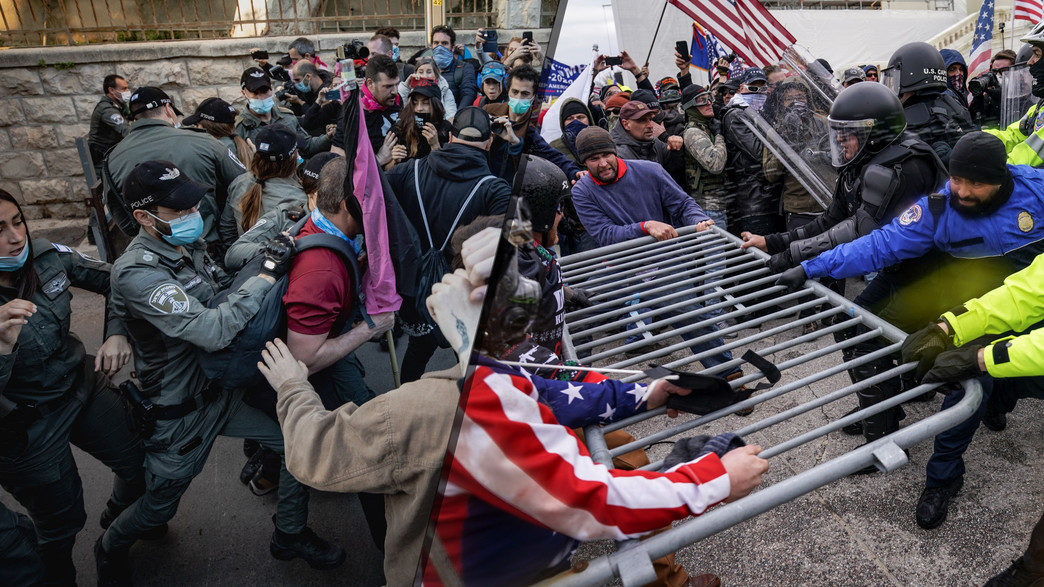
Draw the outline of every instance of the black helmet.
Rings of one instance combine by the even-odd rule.
[[[1020,48],[1017,54],[1014,64],[1015,66],[1026,65],[1033,54],[1033,46],[1025,42]]]
[[[570,194],[570,184],[564,172],[557,166],[545,159],[523,153],[516,179],[516,193],[525,201],[531,217],[532,229],[537,232],[548,233],[554,224],[555,218],[561,199]]]
[[[946,66],[943,58],[937,49],[925,42],[911,42],[899,48],[893,54],[886,67],[882,72],[882,83],[898,95],[908,92],[914,92],[925,89],[936,89],[943,90],[947,88]]]
[[[872,83],[859,83],[844,89],[837,96],[829,112],[828,121],[833,162],[836,167],[842,167],[860,159],[863,153],[878,153],[896,139],[906,129],[906,120],[903,107],[897,96],[882,84]]]

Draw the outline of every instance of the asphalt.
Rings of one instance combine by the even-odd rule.
[[[1022,400],[1002,433],[981,428],[965,457],[967,468],[964,487],[951,504],[948,520],[936,530],[922,530],[914,521],[914,508],[924,482],[924,466],[932,450],[930,440],[911,447],[909,464],[893,472],[843,478],[679,551],[678,560],[692,573],[715,572],[726,586],[904,586],[944,587],[980,585],[1004,568],[1025,549],[1030,531],[1044,509],[1044,463],[1044,410],[1037,400]],[[244,461],[239,440],[222,438],[217,441],[208,463],[184,497],[166,538],[155,542],[140,542],[132,549],[132,569],[135,585],[382,585],[381,554],[370,539],[356,497],[312,491],[309,523],[317,533],[346,547],[349,559],[336,571],[316,572],[300,561],[282,562],[270,557],[267,547],[276,500],[274,494],[256,498],[237,479]],[[95,585],[92,546],[101,532],[97,522],[111,484],[111,473],[91,457],[74,448],[83,483],[88,522],[78,538],[74,554],[80,585]],[[810,444],[774,457],[764,482],[766,487],[857,447],[861,440],[835,432]],[[746,437],[746,441],[769,447],[819,423],[842,416],[855,402],[851,397]],[[721,430],[737,429],[759,418],[847,385],[847,376],[839,375],[763,404],[746,420],[732,415],[718,422]],[[91,352],[101,343],[102,297],[77,291],[74,299],[73,326]],[[382,392],[392,388],[388,356],[370,343],[360,352],[372,389]],[[839,362],[838,352],[785,373],[795,379]],[[937,412],[941,395],[929,402],[906,404],[909,422]],[[614,548],[613,543],[597,542],[582,546],[576,560],[597,556]],[[36,237],[49,230],[67,230],[65,242],[75,242],[76,227],[33,222]],[[638,437],[665,426],[667,420],[661,417],[630,429]],[[433,369],[450,365],[453,356],[442,353],[432,363]],[[0,491],[0,501],[17,510],[21,509],[9,494]],[[667,447],[651,448],[653,458],[662,457]],[[858,289],[849,285],[848,296],[854,296]],[[399,343],[400,361],[406,338]]]

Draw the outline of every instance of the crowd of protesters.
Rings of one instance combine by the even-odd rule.
[[[644,387],[546,369],[535,376],[497,361],[556,362],[565,307],[590,305],[587,292],[564,287],[557,257],[644,236],[668,241],[684,226],[716,226],[773,255],[769,265],[788,286],[818,277],[843,293],[844,277],[870,275],[858,302],[913,331],[1031,265],[1038,237],[1033,220],[996,220],[1008,202],[1044,201],[1040,151],[1044,114],[1024,95],[1020,118],[1004,128],[1003,76],[1028,75],[1044,97],[1044,74],[1035,70],[1044,41],[1039,25],[1021,50],[994,55],[989,74],[969,80],[963,55],[917,42],[900,47],[886,66],[856,64],[835,75],[826,61],[750,68],[719,58],[706,86],[694,83],[688,57],[675,53],[676,71],[652,73],[626,53],[596,56],[587,99],[564,98],[555,107],[561,135],[545,141],[539,87],[544,53],[528,34],[491,48],[481,28],[468,47],[450,26],[432,28],[427,47],[404,59],[393,27],[345,46],[346,58],[327,66],[308,39],[296,39],[278,62],[259,52],[240,78],[244,107],[208,97],[187,117],[163,90],[107,76],[88,138],[110,213],[122,237],[112,265],[85,258],[64,245],[31,239],[17,199],[0,194],[0,373],[0,482],[27,511],[32,522],[5,509],[0,520],[0,584],[75,584],[72,547],[85,522],[81,484],[68,446],[78,445],[117,473],[95,549],[99,585],[131,585],[129,560],[135,540],[161,538],[218,435],[243,437],[247,461],[239,477],[256,495],[279,491],[270,551],[278,559],[302,558],[317,570],[340,567],[346,553],[307,527],[308,488],[358,492],[371,534],[384,553],[388,584],[409,584],[454,414],[455,385],[474,350],[479,355],[463,437],[482,439],[454,453],[447,479],[452,490],[437,530],[455,573],[471,584],[538,580],[566,568],[578,540],[638,537],[752,491],[768,466],[755,447],[738,447],[729,440],[656,476],[587,470],[593,464],[573,427],[610,420],[593,409],[607,403],[617,419],[664,404],[668,395],[689,393],[662,379]],[[484,325],[483,347],[472,349],[480,305],[501,233],[482,229],[515,217],[512,195],[526,202],[534,236],[509,266],[540,286],[529,333]],[[980,421],[998,431],[1018,398],[1041,393],[1016,385],[999,385],[968,425],[939,435],[915,517],[922,528],[938,527],[964,479],[962,455]],[[264,354],[263,381],[229,384],[202,355],[230,349],[273,297],[284,324]],[[954,303],[902,313],[902,295],[924,268],[971,258],[998,260],[992,279],[953,292]],[[69,285],[91,289],[108,296],[107,339],[94,361],[69,331]],[[407,333],[400,389],[380,396],[368,388],[356,349]],[[910,351],[937,380],[990,376],[1000,353],[940,374],[923,345]],[[670,556],[656,562],[659,584],[720,585],[714,575],[689,576]],[[649,508],[631,493],[612,504],[585,494],[584,484],[655,491],[660,508]],[[898,429],[899,407],[845,430],[872,441]],[[941,348],[969,339],[956,310],[940,326],[920,337]],[[440,346],[458,354],[460,370],[429,377],[424,370]],[[1005,575],[1044,578],[1036,543]],[[830,201],[808,191],[798,174],[829,169]],[[895,379],[858,401],[866,408],[920,382]],[[921,227],[930,247],[915,255],[886,249]],[[139,387],[116,391],[109,380],[133,359]],[[507,389],[534,405],[522,418],[501,405]],[[553,452],[528,436],[562,446],[557,464],[526,458]],[[487,479],[497,454],[518,465]],[[643,451],[616,463],[621,470],[649,463]],[[690,347],[695,355],[723,345],[720,335]],[[728,350],[703,358],[705,368],[733,360]],[[684,335],[701,338],[729,325],[721,321]],[[482,531],[516,548],[486,549]],[[358,89],[343,81],[347,67],[359,73]],[[99,435],[100,429],[134,429],[135,435]],[[443,570],[427,569],[425,581],[445,581]],[[792,152],[800,152],[805,168],[794,170]],[[877,374],[852,369],[854,382]],[[703,308],[693,299],[678,314]],[[509,524],[522,538],[503,538]],[[482,528],[464,540],[460,528]],[[610,444],[633,440],[622,431]]]

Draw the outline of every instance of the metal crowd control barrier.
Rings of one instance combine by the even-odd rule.
[[[712,413],[692,419],[608,451],[603,434],[664,414],[663,407],[602,427],[595,425],[584,428],[588,447],[595,461],[612,466],[612,457],[683,434],[698,434],[698,427],[896,352],[907,334],[818,283],[810,280],[796,293],[774,284],[777,278],[764,265],[768,256],[756,249],[740,250],[741,240],[715,227],[700,233],[689,227],[681,229],[677,238],[662,242],[646,237],[561,258],[566,284],[592,291],[594,306],[566,314],[565,357],[571,360],[584,353],[581,363],[616,370],[662,358],[696,344],[709,342],[721,345],[663,364],[707,374],[721,373],[745,362],[738,358],[701,370],[685,366],[727,350],[742,349],[766,337],[794,331],[792,338],[779,337],[756,353],[767,358],[825,337],[826,344],[775,364],[784,377],[777,384],[748,399]],[[644,584],[656,579],[651,561],[685,547],[868,466],[889,472],[908,463],[904,450],[971,417],[980,404],[983,389],[975,379],[963,382],[964,398],[956,405],[784,480],[758,490],[743,499],[716,508],[646,540],[622,542],[616,553],[592,560],[582,572],[564,573],[545,582],[549,585],[601,585],[618,578],[627,586]],[[741,436],[748,436],[916,368],[908,363],[775,414],[765,405],[754,414],[758,420],[733,431]],[[760,456],[770,459],[857,421],[924,394],[938,385],[920,385],[885,401],[765,448]],[[795,378],[786,372],[809,362],[876,337],[889,341],[877,351],[837,363],[824,370]],[[764,374],[747,366],[744,376],[730,382],[733,388],[757,382]],[[836,343],[832,333],[860,324],[860,334]],[[833,316],[833,323],[810,332],[803,327]],[[705,328],[725,320],[735,323],[713,333]],[[657,347],[681,333],[691,339]],[[636,371],[623,381],[640,381],[645,375]],[[658,470],[663,461],[653,462],[645,469]],[[742,333],[732,340],[718,338],[731,333]],[[692,309],[694,299],[704,307]]]

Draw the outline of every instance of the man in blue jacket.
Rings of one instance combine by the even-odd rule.
[[[522,154],[528,154],[548,160],[560,168],[570,180],[577,180],[581,174],[581,169],[543,139],[538,130],[531,122],[533,105],[540,103],[535,101],[540,74],[529,65],[519,65],[512,69],[506,82],[508,101],[503,103],[489,104],[483,107],[494,119],[496,136],[490,149],[489,162],[492,173],[512,183]]]
[[[891,223],[849,243],[841,244],[785,272],[779,283],[799,284],[809,277],[841,278],[886,270],[904,260],[918,258],[937,250],[947,253],[938,270],[900,289],[879,315],[910,333],[935,320],[941,313],[1000,285],[1006,276],[1029,265],[1044,248],[1044,172],[1025,165],[1007,165],[1003,142],[985,132],[972,132],[961,138],[953,149],[949,163],[950,181],[939,193],[923,197]],[[962,457],[989,403],[985,399],[976,414],[964,423],[935,437],[935,451],[928,463],[926,487],[917,505],[917,521],[923,528],[935,528],[945,520],[949,500],[962,485],[964,466]],[[960,393],[948,395],[942,404],[944,409],[960,401]],[[985,393],[989,394],[995,383],[988,376],[983,380]],[[892,366],[890,358],[876,370],[882,371]]]

